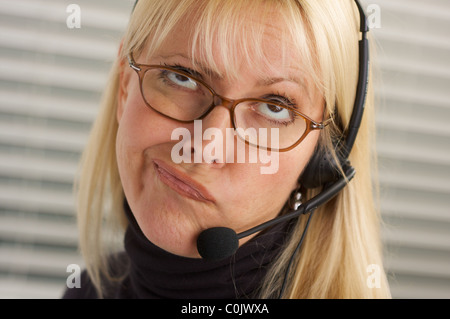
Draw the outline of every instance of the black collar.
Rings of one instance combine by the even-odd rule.
[[[240,247],[235,255],[220,261],[208,261],[201,259],[183,257],[169,253],[150,242],[141,231],[127,202],[125,201],[125,212],[129,221],[129,225],[125,235],[125,250],[130,262],[129,275],[123,283],[122,290],[128,297],[141,298],[166,298],[175,299],[198,298],[212,299],[251,298],[256,297],[263,279],[272,261],[276,258],[287,236],[287,224],[282,224],[275,226],[268,231],[263,232]]]

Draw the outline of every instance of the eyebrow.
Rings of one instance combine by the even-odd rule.
[[[223,79],[223,76],[215,71],[196,60],[194,60],[190,57],[182,53],[175,53],[177,54],[163,55],[158,56],[165,59],[167,59],[175,57],[181,57],[186,60],[192,62],[193,60],[194,65],[198,67],[200,69],[201,73],[203,73],[211,77],[212,77],[216,78],[220,80]]]
[[[211,77],[215,78],[219,80],[223,80],[223,76],[205,65],[198,61],[194,60],[190,57],[182,53],[171,54],[166,56],[160,55],[160,57],[165,58],[182,57],[182,58],[194,63],[200,70],[203,73]],[[305,82],[299,78],[295,77],[270,77],[261,79],[257,82],[257,86],[270,86],[278,83],[285,82],[290,82],[298,85],[302,87],[306,88]]]
[[[266,78],[261,80],[256,83],[261,86],[268,86],[276,84],[282,82],[291,82],[299,85],[303,87],[305,86],[303,81],[298,78],[293,77],[291,78],[278,77],[274,77],[272,78]]]

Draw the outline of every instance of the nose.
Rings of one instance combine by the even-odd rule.
[[[194,124],[194,139],[193,144],[194,159],[197,155],[197,160],[201,153],[202,155],[202,162],[211,165],[216,168],[220,168],[233,161],[234,155],[234,140],[235,136],[231,116],[231,112],[228,106],[228,101],[221,99],[220,104],[217,104],[201,121],[197,121]],[[201,139],[197,138],[200,133],[201,135]],[[197,127],[201,122],[201,128]]]

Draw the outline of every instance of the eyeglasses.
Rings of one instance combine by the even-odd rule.
[[[284,101],[276,101],[254,98],[248,98],[233,100],[218,95],[208,84],[183,70],[168,66],[139,64],[134,61],[132,53],[128,57],[129,66],[139,75],[140,89],[145,104],[158,113],[170,119],[185,123],[191,123],[195,120],[200,120],[206,117],[216,105],[228,106],[233,127],[238,137],[248,144],[264,149],[282,152],[290,150],[300,144],[311,131],[322,129],[329,124],[330,119],[323,122],[315,122]]]

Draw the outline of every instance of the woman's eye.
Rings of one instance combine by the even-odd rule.
[[[276,120],[287,120],[291,119],[291,115],[289,110],[273,104],[265,103],[259,103],[258,110],[260,113],[268,117],[269,118]]]
[[[168,79],[175,84],[182,87],[193,90],[196,90],[198,86],[197,82],[190,78],[181,74],[173,72],[168,71],[166,75],[167,79]]]

